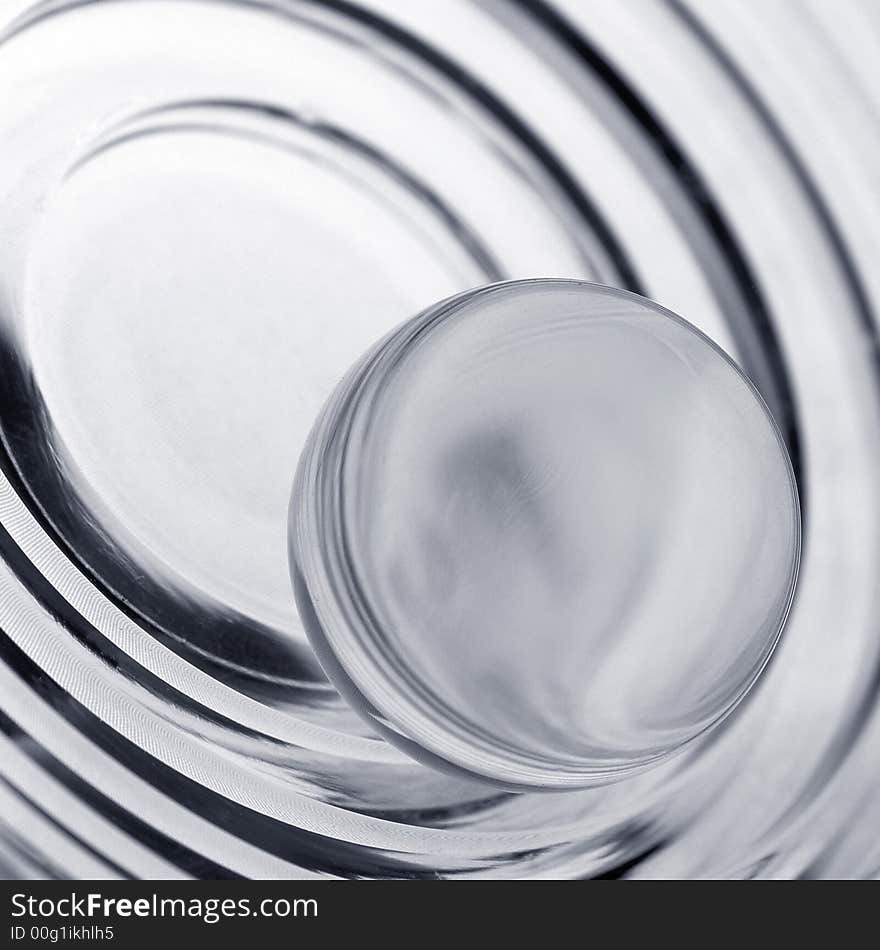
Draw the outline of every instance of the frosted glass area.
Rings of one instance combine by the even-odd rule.
[[[540,280],[500,284],[452,298],[400,327],[360,362],[331,399],[303,461],[293,507],[293,555],[303,618],[327,670],[350,699],[411,753],[509,786],[572,787],[614,780],[669,754],[722,719],[749,689],[773,650],[790,603],[799,555],[799,507],[791,469],[777,430],[754,388],[718,347],[684,321],[641,297],[601,286],[570,281]]]

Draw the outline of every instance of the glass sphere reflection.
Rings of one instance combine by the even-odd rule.
[[[495,284],[445,300],[392,332],[357,363],[325,406],[301,459],[291,510],[291,568],[301,615],[323,666],[342,692],[389,739],[429,764],[470,774],[509,788],[574,788],[616,780],[669,755],[726,717],[758,677],[776,644],[793,595],[800,547],[799,507],[793,474],[779,433],[756,391],[724,353],[691,325],[648,300],[615,289],[573,281],[541,280]]]

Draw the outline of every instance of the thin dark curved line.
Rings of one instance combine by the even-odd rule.
[[[680,0],[665,0],[668,6],[709,50],[756,114],[788,164],[818,219],[852,297],[856,312],[864,328],[875,343],[873,350],[873,360],[880,378],[880,351],[877,346],[879,339],[876,316],[869,296],[836,218],[820,189],[792,141],[754,85],[702,21]]]
[[[409,51],[448,78],[479,104],[517,139],[545,169],[600,241],[625,286],[637,292],[643,292],[642,285],[625,253],[599,212],[556,157],[517,116],[471,75],[450,61],[441,53],[397,26],[345,0],[302,0],[303,4],[335,11],[386,37]],[[258,671],[237,669],[188,640],[184,641],[173,633],[173,619],[182,611],[191,617],[193,607],[202,609],[203,605],[177,591],[172,616],[155,617],[147,615],[121,593],[124,586],[114,579],[114,573],[99,577],[94,567],[76,555],[61,537],[62,533],[29,490],[20,495],[28,508],[59,545],[111,599],[125,613],[149,629],[162,642],[200,668],[227,681],[233,679],[247,694],[253,683],[262,688],[264,679]],[[124,0],[69,0],[55,3],[50,1],[37,8],[33,8],[0,36],[1,44],[30,26],[70,10]],[[233,611],[211,609],[213,640],[236,633],[242,625],[262,626]],[[285,21],[295,18],[294,11],[269,0],[209,0],[214,3],[248,7],[278,16]],[[295,668],[284,684],[285,688],[312,688],[312,679],[303,657],[284,654],[283,660],[288,663],[295,661]],[[101,550],[106,541],[98,527],[76,517],[79,526],[92,541],[94,550]],[[12,451],[6,453],[9,473],[19,476]],[[269,637],[260,638],[260,643],[276,652],[270,630]],[[32,433],[18,433],[27,442],[34,444]],[[27,481],[17,476],[13,481],[18,489]],[[152,584],[151,578],[143,577],[141,585]],[[126,572],[125,565],[119,564],[118,571]],[[12,386],[4,386],[7,396]]]
[[[75,842],[78,847],[105,865],[122,878],[131,879],[131,874],[113,860],[86,841],[63,824],[6,777],[0,774],[0,784],[4,785],[10,792],[30,809],[39,814],[41,818],[58,831]],[[14,723],[0,711],[0,731],[12,739],[16,728]]]
[[[768,365],[772,384],[779,390],[772,404],[782,417],[778,420],[783,431],[800,491],[802,510],[806,496],[805,461],[801,450],[797,410],[784,357],[766,303],[750,266],[731,229],[698,170],[679,143],[643,100],[635,89],[585,35],[572,25],[568,19],[545,0],[506,0],[521,9],[539,23],[584,66],[602,82],[626,110],[648,139],[653,141],[677,177],[681,189],[699,211],[708,232],[722,251],[751,318],[752,326],[760,341],[762,354]]]
[[[502,279],[504,274],[494,256],[467,224],[444,202],[436,192],[379,149],[339,127],[324,121],[307,122],[293,111],[267,103],[229,98],[179,101],[159,108],[145,110],[131,117],[131,121],[153,117],[158,118],[177,110],[204,108],[256,113],[311,133],[342,148],[346,148],[377,167],[419,201],[427,205],[471,256],[488,283]],[[292,145],[265,133],[229,127],[220,122],[192,121],[170,122],[162,126],[119,130],[120,134],[101,143],[77,160],[64,176],[69,177],[94,159],[120,145],[168,132],[194,132],[229,133],[253,142],[294,154],[318,158],[309,149]],[[334,163],[334,169],[347,177],[355,178]]]
[[[661,840],[639,851],[631,857],[621,860],[597,874],[585,876],[590,880],[621,880],[627,878],[630,871],[634,870],[663,849],[669,843],[665,840]]]
[[[356,844],[307,830],[264,814],[228,798],[158,760],[96,716],[37,665],[6,633],[0,630],[0,659],[63,719],[91,743],[150,786],[195,815],[247,843],[294,866],[337,877],[414,878],[447,874],[443,867],[426,871],[414,870],[402,860],[379,848]],[[180,844],[138,818],[86,781],[16,726],[19,735],[26,738],[31,755],[74,793],[153,850],[190,875],[216,879],[241,876]]]
[[[862,326],[874,343],[871,349],[875,387],[880,379],[880,341],[875,314],[868,294],[835,216],[795,146],[758,91],[704,23],[680,0],[665,0],[669,7],[710,51],[754,111],[787,162],[820,224],[852,297],[855,311]],[[858,737],[873,715],[880,686],[880,661],[872,673],[871,684],[856,707],[848,717],[849,727],[840,732],[812,774],[798,803],[818,789],[821,775],[833,774],[847,757]]]
[[[219,727],[234,730],[237,736],[257,739],[279,749],[288,747],[285,742],[240,724],[191,698],[145,668],[110,641],[66,601],[32,564],[5,530],[0,525],[0,552],[28,593],[61,623],[72,637],[105,661],[109,666],[134,680],[149,693]],[[484,800],[477,800],[463,805],[402,808],[392,807],[358,808],[348,801],[345,806],[349,810],[363,815],[406,824],[429,821],[435,824],[467,814],[475,814],[497,805],[504,795]],[[303,777],[319,781],[324,773],[300,764]]]
[[[0,710],[0,731],[19,744],[23,751],[69,791],[128,835],[185,873],[217,879],[240,877],[167,836],[142,820],[99,791],[60,761]],[[43,673],[3,633],[0,637],[0,655],[4,655],[10,667],[20,674],[25,664],[33,664],[37,676],[48,682]],[[62,701],[65,705],[75,701],[62,691]],[[18,662],[11,659],[10,648],[19,653]],[[121,871],[125,877],[132,877],[127,872]]]
[[[56,880],[67,880],[69,875],[41,850],[34,847],[32,842],[24,841],[18,831],[7,824],[0,817],[0,880],[18,880],[21,876],[21,865],[37,872],[39,879]],[[11,864],[10,854],[19,861],[19,866]]]
[[[150,694],[218,727],[231,731],[238,737],[255,739],[281,751],[289,747],[284,741],[242,725],[223,714],[203,705],[144,667],[109,640],[76,610],[33,565],[4,528],[0,525],[0,556],[11,568],[26,591],[62,624],[71,636],[114,669],[135,682]],[[466,814],[475,814],[498,804],[502,795],[467,803],[432,807],[406,808],[390,807],[358,808],[346,800],[345,809],[359,814],[412,825],[418,815],[422,822],[430,821],[436,824]],[[303,779],[312,781],[317,785],[325,774],[318,768],[297,762]],[[348,793],[343,783],[338,790]]]
[[[627,254],[602,214],[580,187],[561,161],[516,114],[475,77],[434,48],[397,25],[345,0],[303,0],[309,4],[322,6],[345,14],[402,46],[444,75],[473,98],[522,143],[552,177],[565,196],[585,220],[612,261],[625,288],[644,295],[644,286]]]
[[[855,307],[861,321],[873,339],[878,340],[877,324],[870,299],[835,216],[796,148],[758,91],[711,32],[681,0],[664,0],[670,8],[710,51],[757,115],[790,166],[810,205],[818,217],[854,299]],[[875,354],[875,360],[880,371],[880,354]]]
[[[12,538],[4,527],[0,526],[0,557],[11,569],[22,586],[31,597],[62,624],[71,636],[111,667],[137,683],[148,693],[181,709],[222,728],[234,728],[237,735],[249,738],[256,738],[270,745],[284,746],[282,741],[244,726],[229,719],[223,714],[201,704],[143,666],[117,646],[79,613],[76,609],[33,564]]]
[[[610,225],[586,193],[581,189],[560,159],[540,139],[518,115],[500,100],[481,82],[434,47],[392,22],[347,0],[299,0],[304,5],[323,8],[345,16],[403,48],[444,76],[483,108],[517,140],[538,161],[573,207],[584,220],[608,256],[624,287],[638,293],[644,293],[643,285],[633,265]],[[73,0],[57,3],[48,0],[44,10],[31,10],[0,35],[0,44],[34,24],[70,9],[85,7],[103,2],[135,2],[135,0]],[[292,9],[269,0],[209,0],[214,3],[253,8],[286,20],[297,19]],[[210,2],[206,0],[188,0],[188,2]]]
[[[257,639],[264,656],[268,653],[276,664],[285,662],[295,675],[281,682],[287,699],[306,691],[311,699],[322,689],[332,696],[326,681],[306,678],[317,666],[306,647],[296,652],[278,645],[276,632],[266,625],[224,605],[192,597],[183,590],[159,583],[140,569],[91,516],[78,494],[68,491],[70,479],[65,477],[45,407],[32,373],[20,363],[8,320],[4,320],[0,311],[0,401],[2,420],[0,431],[0,466],[17,496],[53,542],[118,609],[163,644],[201,670],[249,695],[258,687],[273,688],[275,682],[261,678],[259,672],[240,669],[174,633],[183,614],[191,631],[197,618],[203,618],[197,632],[210,634],[215,647],[226,636],[238,636],[243,629],[264,635]],[[160,593],[165,612],[160,616],[146,614],[140,598],[136,604],[123,594],[132,576],[137,577],[140,593]],[[62,462],[69,470],[74,464],[66,452]],[[61,499],[50,510],[44,498]],[[76,549],[69,540],[74,536],[78,542]],[[103,556],[109,550],[114,557]]]

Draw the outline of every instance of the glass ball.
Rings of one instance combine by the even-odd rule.
[[[666,758],[724,719],[755,683],[778,641],[794,592],[800,548],[800,513],[795,480],[782,438],[754,386],[723,351],[687,322],[647,299],[609,287],[566,280],[527,280],[490,285],[447,299],[400,326],[372,348],[339,384],[312,431],[298,468],[290,519],[291,571],[300,612],[319,659],[336,686],[381,734],[423,762],[513,789],[586,787],[618,780]]]

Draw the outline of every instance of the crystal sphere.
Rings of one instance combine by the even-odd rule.
[[[797,488],[784,443],[762,399],[730,358],[692,325],[649,300],[613,288],[567,280],[531,280],[489,285],[443,301],[394,330],[362,357],[336,389],[315,425],[300,462],[291,506],[290,537],[291,570],[300,613],[320,661],[342,694],[388,739],[427,764],[475,776],[506,788],[566,789],[612,782],[660,761],[720,722],[745,695],[771,657],[792,600],[801,546]]]

